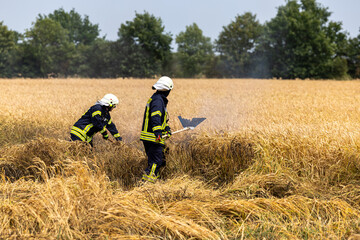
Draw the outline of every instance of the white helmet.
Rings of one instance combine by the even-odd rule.
[[[104,106],[115,107],[119,104],[119,100],[118,99],[115,95],[111,94],[106,94],[100,101],[99,99],[100,104]]]
[[[163,91],[167,91],[173,89],[173,83],[172,79],[166,76],[162,76],[152,87],[153,90]]]

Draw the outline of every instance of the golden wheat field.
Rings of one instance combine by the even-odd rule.
[[[181,128],[177,115],[187,118],[202,117],[208,118],[194,130],[174,135],[167,141],[170,151],[159,181],[154,184],[140,182],[147,160],[139,137],[146,100],[153,94],[151,87],[157,79],[118,79],[106,80],[84,79],[15,79],[11,80],[1,79],[0,87],[0,239],[359,239],[360,229],[360,81],[325,81],[228,79],[174,79],[174,88],[169,97],[170,125],[174,131]],[[124,140],[121,144],[115,145],[97,135],[93,141],[96,147],[92,150],[80,143],[68,141],[70,128],[83,113],[106,93],[112,93],[119,97],[120,105],[112,113],[112,118]]]

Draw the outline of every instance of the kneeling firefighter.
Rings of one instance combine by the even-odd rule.
[[[70,136],[72,141],[77,141],[77,140],[89,143],[93,148],[93,143],[92,139],[94,135],[98,132],[100,132],[106,141],[109,137],[108,133],[106,129],[108,129],[113,136],[117,141],[122,141],[122,138],[119,133],[116,127],[111,118],[110,113],[119,103],[118,99],[115,95],[111,94],[106,94],[102,99],[96,102],[96,104],[89,108],[85,114],[77,121],[71,129]]]
[[[159,175],[159,169],[166,165],[164,150],[165,152],[165,144],[163,136],[166,134],[169,138],[171,134],[171,130],[168,124],[168,113],[166,107],[168,103],[167,97],[173,88],[173,82],[171,78],[163,76],[152,86],[152,90],[157,90],[148,101],[145,108],[144,116],[140,140],[143,141],[146,154],[148,158],[148,165],[142,178],[144,181],[155,182]]]

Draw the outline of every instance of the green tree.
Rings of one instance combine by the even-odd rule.
[[[17,33],[8,29],[7,26],[3,25],[3,22],[0,22],[0,77],[11,77],[13,74],[13,69],[11,64],[11,60],[13,51],[16,47],[17,41]]]
[[[220,66],[220,70],[225,77],[246,77],[251,75],[252,56],[258,40],[262,33],[263,27],[252,13],[246,12],[245,14],[236,16],[235,21],[233,21],[228,25],[224,27],[216,42],[216,48],[221,57]]]
[[[62,75],[66,76],[70,74],[69,70],[75,50],[75,45],[68,40],[68,31],[61,26],[60,23],[48,18],[40,19],[39,17],[31,29],[26,32],[25,57],[30,59],[23,59],[27,63],[33,61],[32,66],[34,69],[30,72],[36,72],[43,77],[46,77],[50,74],[55,75]]]
[[[125,77],[129,76],[136,77],[150,77],[163,74],[164,69],[169,62],[171,55],[171,49],[170,45],[172,38],[169,33],[164,33],[164,27],[160,18],[157,18],[146,12],[143,14],[136,13],[136,17],[131,21],[127,21],[126,24],[121,24],[118,33],[119,38],[117,42],[118,55],[120,59],[117,66],[120,75]]]
[[[60,23],[63,28],[67,30],[68,36],[69,41],[70,41],[77,45],[80,44],[88,45],[94,42],[99,35],[99,31],[98,24],[92,24],[90,21],[88,16],[86,14],[83,19],[80,14],[73,9],[69,12],[66,12],[62,7],[47,16],[45,15],[39,15],[39,20],[44,20],[42,19],[48,18]]]
[[[203,36],[203,32],[194,22],[191,26],[186,26],[186,31],[178,34],[176,38],[176,42],[178,45],[177,53],[181,67],[181,71],[184,77],[191,77],[200,76],[205,73],[205,68],[206,64],[209,60],[213,54],[212,48],[211,39],[208,37]]]
[[[48,15],[39,15],[38,18],[39,21],[43,20],[48,19],[52,20],[60,24],[62,28],[66,30],[67,34],[67,38],[69,50],[66,55],[66,58],[63,59],[66,66],[66,69],[63,68],[60,73],[63,75],[78,75],[87,77],[88,76],[93,76],[94,68],[90,68],[90,63],[86,61],[94,62],[94,60],[87,57],[96,53],[90,51],[96,50],[100,43],[96,41],[99,35],[99,31],[98,24],[93,24],[89,21],[89,17],[85,15],[84,17],[83,17],[73,9],[69,12],[67,12],[62,8],[61,8]],[[74,50],[73,45],[76,45]],[[100,62],[104,59],[99,59]],[[107,71],[105,70],[100,72]]]
[[[354,38],[350,38],[349,41],[347,52],[347,56],[348,56],[347,60],[349,69],[349,75],[353,78],[360,78],[360,33],[358,36]]]
[[[266,26],[264,37],[261,46],[257,49],[259,54],[263,50],[262,58],[267,60],[270,76],[274,77],[285,78],[341,78],[345,76],[347,70],[346,61],[343,56],[343,51],[346,47],[346,34],[341,31],[341,23],[329,22],[328,18],[331,14],[327,8],[323,7],[314,0],[302,0],[299,2],[295,0],[289,0],[285,6],[279,7],[277,15]]]
[[[80,75],[83,76],[93,78],[114,78],[119,77],[117,70],[117,62],[119,61],[118,57],[122,57],[117,55],[116,42],[110,41],[100,38],[98,38],[90,45],[82,48],[80,58],[82,62],[78,64],[79,68],[78,70]]]
[[[220,78],[224,77],[223,73],[219,67],[221,62],[221,56],[217,55],[213,55],[206,64],[205,69],[204,67],[205,76],[208,78]]]

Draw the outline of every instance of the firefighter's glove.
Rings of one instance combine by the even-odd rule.
[[[170,137],[172,134],[171,130],[169,126],[167,126],[165,127],[166,137],[169,138],[170,138]]]
[[[162,134],[161,131],[155,131],[154,133],[156,138],[155,142],[159,143],[160,142],[162,138]]]
[[[163,137],[166,139],[170,138],[172,134],[170,130],[168,131],[166,131],[166,135]]]
[[[158,144],[161,140],[161,135],[157,135],[156,137],[156,141]]]
[[[103,139],[108,140],[109,136],[107,133],[105,134],[103,134]]]
[[[118,141],[122,141],[122,137],[115,137],[115,140]]]

